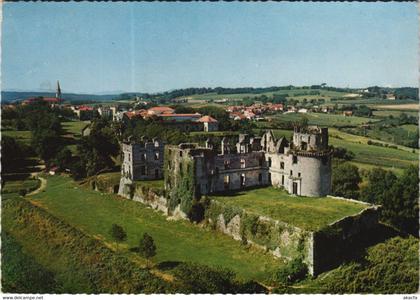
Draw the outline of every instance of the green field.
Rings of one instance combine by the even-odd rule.
[[[260,96],[264,95],[270,97],[274,94],[283,95],[287,94],[291,98],[298,100],[303,100],[303,98],[310,99],[324,99],[329,102],[332,97],[341,97],[348,93],[339,92],[317,89],[292,89],[290,90],[280,90],[272,92],[260,93],[251,93],[229,94],[220,94],[214,93],[198,94],[179,98],[186,98],[192,100],[206,100],[204,101],[226,99],[234,101],[237,100],[241,100],[246,97],[251,97]],[[300,94],[314,92],[320,92],[320,95],[306,95],[296,96]]]
[[[140,237],[146,232],[153,236],[157,246],[157,256],[152,260],[156,263],[168,261],[184,261],[195,262],[215,266],[221,266],[229,268],[236,272],[240,278],[247,279],[268,280],[272,271],[276,269],[281,265],[281,261],[276,260],[268,254],[264,254],[261,250],[243,248],[240,243],[221,233],[197,226],[185,221],[167,221],[163,215],[140,203],[122,198],[111,194],[103,194],[90,190],[78,185],[68,178],[57,176],[48,176],[47,190],[32,197],[35,203],[46,209],[55,216],[93,236],[99,238],[109,245],[115,245],[110,238],[109,231],[113,223],[120,224],[127,231],[128,237],[127,242],[119,246],[120,249],[126,249],[137,246]]]
[[[403,148],[402,144],[403,145],[410,146],[417,144],[418,140],[418,125],[402,125],[400,126],[388,126],[384,127],[378,126],[373,126],[369,129],[357,128],[351,128],[344,130],[347,132],[353,134],[367,137],[371,139],[375,139],[383,142],[389,144],[402,145],[398,147]],[[412,148],[406,150],[412,151]]]
[[[284,114],[278,114],[273,117],[285,122],[291,122],[298,121],[306,116],[309,125],[314,125],[331,127],[335,127],[354,126],[367,123],[372,122],[378,121],[374,119],[362,117],[356,117],[354,116],[348,117],[341,115],[336,114],[314,113],[288,113]]]
[[[361,204],[337,199],[326,197],[319,198],[295,196],[288,194],[286,191],[272,187],[260,188],[252,190],[240,192],[227,196],[214,196],[211,198],[229,205],[239,207],[249,212],[270,217],[276,220],[280,220],[303,229],[311,230],[315,230],[349,215],[356,214],[368,206]]]
[[[7,130],[3,130],[1,131],[2,135],[11,137],[17,140],[18,141],[28,145],[30,145],[31,141],[31,131],[25,131]]]
[[[76,137],[77,136],[81,136],[81,131],[86,125],[90,123],[90,121],[70,121],[66,122],[61,122],[62,128],[67,132],[65,133],[70,134]]]
[[[398,117],[403,113],[407,114],[409,116],[413,116],[418,117],[419,113],[418,111],[410,111],[392,110],[375,110],[374,109],[373,114],[374,117],[383,118],[389,117],[391,115],[396,118],[397,117]]]
[[[342,99],[330,102],[332,103],[330,104],[335,104],[336,103],[340,105],[353,105],[351,104],[360,105],[366,105],[372,108],[374,108],[378,105],[402,104],[410,104],[417,103],[417,101],[408,99],[406,100],[399,100],[395,102],[391,102],[390,100],[378,98],[355,98],[357,99],[352,99],[350,100],[346,99]]]
[[[76,142],[80,139],[82,130],[86,125],[90,123],[90,121],[70,121],[66,122],[62,122],[61,124],[64,132],[63,137],[67,146],[74,155],[77,151],[77,147]]]
[[[398,173],[410,165],[418,164],[418,158],[419,152],[416,148],[415,152],[410,148],[402,146],[398,146],[398,149],[395,149],[367,144],[368,140],[379,141],[369,138],[346,133],[330,127],[329,132],[329,144],[337,147],[341,147],[353,152],[356,155],[352,162],[359,163],[361,164],[358,166],[369,165],[368,170],[372,167],[381,167],[396,171]],[[283,136],[290,137],[293,131],[274,129],[272,130],[276,138]]]
[[[18,191],[22,189],[29,190],[35,190],[40,184],[40,180],[38,179],[32,178],[28,178],[30,179],[11,181],[6,181],[3,188],[2,189],[2,194],[5,193],[15,193],[20,192]]]

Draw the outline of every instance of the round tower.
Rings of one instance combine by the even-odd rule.
[[[289,172],[288,189],[289,193],[305,196],[318,197],[325,196],[331,193],[331,179],[332,175],[331,164],[332,152],[328,144],[328,128],[324,128],[310,126],[302,128],[295,128],[292,142],[289,153],[289,158],[287,163]]]

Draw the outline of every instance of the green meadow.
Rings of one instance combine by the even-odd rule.
[[[298,121],[305,117],[308,119],[308,125],[314,125],[331,127],[335,127],[354,126],[376,121],[378,120],[363,117],[347,116],[336,114],[314,113],[306,113],[308,114],[300,113],[282,113],[274,116],[274,118],[286,122],[293,122]]]
[[[396,171],[398,173],[410,165],[418,164],[418,160],[419,150],[414,151],[410,148],[398,145],[396,149],[367,144],[368,140],[379,141],[365,137],[345,133],[333,128],[329,128],[329,143],[336,147],[341,147],[353,152],[356,155],[352,162],[361,164],[358,165],[361,167],[365,166],[369,169],[373,167],[381,167]],[[273,129],[273,133],[277,138],[283,136],[290,137],[293,131],[289,130]]]
[[[30,145],[31,141],[31,131],[26,131],[8,130],[2,130],[1,133],[2,135],[11,137],[24,144],[29,145]]]
[[[190,100],[206,100],[204,101],[226,99],[231,100],[241,100],[246,97],[253,97],[265,95],[265,96],[270,97],[275,94],[280,95],[288,95],[287,99],[295,99],[301,101],[305,98],[309,100],[312,99],[323,99],[328,102],[331,98],[338,97],[342,97],[348,93],[341,92],[331,91],[320,89],[300,89],[297,88],[289,90],[280,90],[272,92],[260,93],[250,93],[228,94],[207,93],[205,94],[197,94],[186,97],[179,97],[182,98],[187,98]],[[301,95],[304,93],[310,93],[312,92],[319,92],[319,95]]]
[[[74,136],[74,137],[79,136],[81,135],[81,131],[84,127],[90,123],[90,121],[66,121],[68,122],[63,122],[61,123],[62,127],[66,133],[66,134],[70,134]]]
[[[47,210],[51,214],[90,235],[100,239],[111,247],[116,247],[109,233],[112,224],[119,224],[126,230],[128,237],[127,241],[118,246],[119,251],[128,251],[132,247],[136,247],[141,236],[146,232],[153,237],[157,246],[157,255],[153,259],[154,263],[177,261],[194,262],[214,266],[226,267],[236,272],[239,278],[265,281],[269,279],[273,271],[280,267],[281,261],[275,259],[270,255],[256,249],[245,249],[240,243],[221,233],[195,225],[183,220],[169,220],[162,214],[138,202],[121,198],[115,195],[96,192],[79,185],[68,178],[57,176],[47,176],[48,181],[46,191],[30,197],[31,201]]]
[[[229,205],[241,208],[249,212],[270,217],[276,220],[280,220],[303,229],[312,230],[316,230],[346,216],[357,214],[367,206],[363,204],[327,197],[306,197],[290,195],[285,190],[272,187],[267,187],[234,193],[226,196],[212,196],[213,199]]]

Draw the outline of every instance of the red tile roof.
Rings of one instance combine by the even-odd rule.
[[[145,117],[147,115],[147,111],[143,109],[142,110],[134,111],[125,112],[125,115],[130,119],[132,119],[134,117]]]
[[[169,113],[165,113],[160,115],[162,116],[160,117],[201,117],[201,114],[197,113],[191,114],[183,114]]]
[[[80,111],[92,111],[93,109],[92,107],[88,106],[79,106],[78,109]]]
[[[162,112],[168,112],[173,113],[174,111],[175,110],[171,108],[166,106],[158,106],[150,108],[149,107],[149,111],[164,113]]]
[[[218,121],[210,116],[205,116],[201,117],[198,121],[197,119],[197,122],[210,123],[218,123]]]

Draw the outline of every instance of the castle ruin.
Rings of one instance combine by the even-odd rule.
[[[127,139],[129,140],[121,144],[123,160],[121,168],[121,177],[132,181],[135,180],[145,180],[162,179],[163,175],[164,149],[165,143],[158,139],[148,140],[142,137],[139,141],[135,141],[131,138]]]
[[[185,143],[175,146],[167,146],[167,153],[168,157],[166,164],[165,189],[170,190],[174,187],[179,185],[184,176],[191,176],[190,170],[184,170],[184,161],[190,161],[195,166],[193,171],[194,186],[190,187],[194,192],[196,198],[205,195],[254,187],[272,185],[278,187],[282,187],[291,194],[314,197],[323,197],[331,192],[331,151],[328,145],[328,128],[307,127],[305,128],[296,128],[293,137],[293,141],[289,142],[286,138],[275,139],[272,132],[268,131],[261,137],[250,137],[245,134],[240,134],[238,141],[233,149],[225,137],[221,142],[220,149],[216,149],[208,139],[204,148],[196,144]]]

